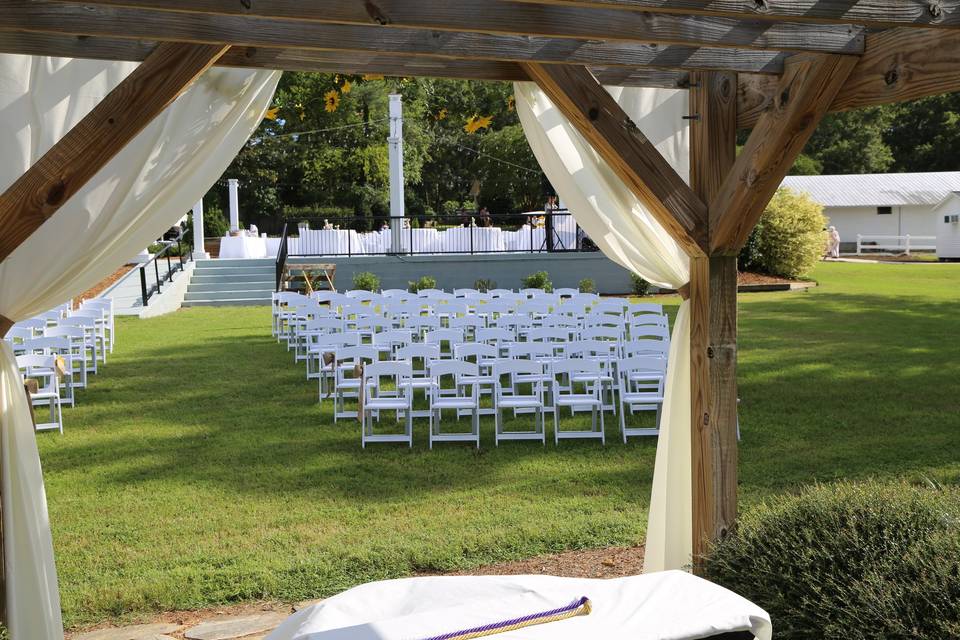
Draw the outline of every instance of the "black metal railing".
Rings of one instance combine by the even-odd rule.
[[[281,235],[281,239],[279,244],[275,266],[276,291],[280,291],[283,273],[288,255],[288,225],[284,223]]]
[[[377,255],[464,254],[567,252],[597,251],[596,247],[584,233],[568,211],[560,210],[547,214],[536,212],[514,215],[490,215],[470,211],[454,215],[421,217],[416,216],[400,217],[381,216],[365,218],[352,217],[319,219],[310,218],[284,223],[280,250],[277,257],[279,283],[281,257],[300,257]]]
[[[163,283],[172,281],[174,273],[184,270],[185,258],[183,254],[182,233],[173,239],[159,242],[163,247],[150,260],[140,266],[140,278],[143,307],[147,306],[152,296],[160,293]],[[160,261],[165,258],[166,270],[162,271],[160,267]],[[153,282],[148,285],[149,275],[152,270]],[[188,262],[191,258],[189,251],[185,261]],[[173,256],[173,247],[177,249],[177,255]],[[178,259],[173,261],[174,256]]]

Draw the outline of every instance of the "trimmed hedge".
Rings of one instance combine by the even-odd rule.
[[[960,493],[956,490],[932,490],[900,484],[842,484],[813,487],[796,496],[775,498],[743,515],[734,534],[716,546],[704,560],[704,577],[743,595],[771,613],[777,639],[843,638],[847,640],[885,640],[913,638],[960,638]]]

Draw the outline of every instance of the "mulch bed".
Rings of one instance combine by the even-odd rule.
[[[747,272],[738,272],[738,285],[775,284],[792,284],[800,281],[762,274]]]

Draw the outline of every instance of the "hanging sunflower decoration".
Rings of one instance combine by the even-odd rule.
[[[480,116],[475,114],[469,118],[463,128],[466,133],[473,134],[481,129],[488,129],[492,122],[492,116]]]
[[[435,116],[435,119],[439,121],[441,120],[445,120],[448,116],[448,112],[447,108],[444,107],[439,110]]]
[[[327,112],[331,113],[336,111],[340,102],[340,93],[336,90],[329,90],[324,96],[324,107]]]
[[[515,96],[511,95],[510,95],[507,100],[507,110],[512,113],[515,109]]]

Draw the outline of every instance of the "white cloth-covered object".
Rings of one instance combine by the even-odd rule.
[[[676,289],[689,282],[689,260],[684,251],[535,84],[515,83],[516,108],[526,137],[543,171],[579,224],[606,256],[652,283]],[[690,564],[692,553],[692,480],[690,428],[689,303],[680,305],[672,337],[660,433],[658,443],[646,541],[645,572],[682,568]],[[682,116],[688,113],[688,93],[682,90],[614,87],[607,89],[679,175],[689,179],[689,130]]]
[[[561,607],[583,596],[590,598],[591,614],[502,633],[490,637],[506,640],[686,640],[737,631],[749,631],[760,640],[770,640],[772,633],[768,613],[729,590],[678,570],[609,580],[568,578],[545,576],[424,577],[369,583],[349,590],[296,613],[279,626],[266,640],[405,640],[435,636]]]
[[[94,285],[171,227],[214,183],[258,125],[273,96],[280,72],[210,69],[165,110],[0,265],[0,315],[16,321],[47,310]],[[56,575],[39,458],[33,429],[12,353],[5,345],[0,353],[0,415],[3,515],[8,626],[13,640],[63,640]],[[135,68],[137,64],[0,54],[0,193],[7,188]]]

